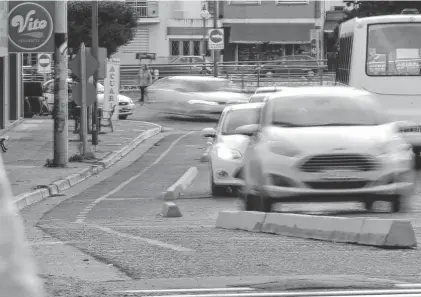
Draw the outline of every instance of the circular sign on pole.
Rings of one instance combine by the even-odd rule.
[[[219,50],[224,49],[224,33],[223,29],[219,28],[215,29],[210,29],[209,32],[209,40],[208,45],[209,43],[209,49],[214,50]]]
[[[9,13],[9,41],[16,47],[25,51],[33,51],[41,48],[48,43],[52,36],[53,32],[53,20],[51,15],[48,10],[38,3],[30,2],[24,2],[13,7]]]
[[[39,65],[44,68],[48,67],[51,63],[51,60],[49,55],[43,54],[41,56],[40,54],[39,61]]]

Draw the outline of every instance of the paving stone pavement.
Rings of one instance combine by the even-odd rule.
[[[104,158],[113,152],[121,149],[141,133],[154,126],[138,121],[122,120],[114,122],[114,134],[107,128],[103,128],[103,131],[108,133],[99,135],[100,144],[95,149],[91,144],[91,135],[88,135],[90,151],[93,151],[97,160],[82,162],[69,162],[67,168],[52,168],[44,167],[48,158],[53,159],[53,120],[45,118],[43,119],[27,119],[7,132],[9,139],[7,143],[8,151],[2,154],[3,161],[15,196],[31,190],[40,185],[47,185],[61,178],[64,178],[92,165],[92,163]],[[73,133],[74,125],[73,121],[69,121],[69,157],[79,153],[79,135]]]

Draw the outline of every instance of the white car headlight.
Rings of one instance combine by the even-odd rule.
[[[268,145],[270,151],[275,154],[284,156],[289,157],[294,157],[300,154],[300,151],[292,145],[283,141],[275,142],[269,142]]]
[[[403,152],[407,152],[411,147],[409,144],[402,140],[402,141],[398,139],[390,139],[390,140],[380,143],[376,145],[376,149],[379,155],[384,155],[394,153]]]
[[[216,152],[218,157],[225,160],[239,159],[243,156],[242,155],[239,151],[235,149],[231,149],[224,145],[220,145],[216,147]]]
[[[218,105],[218,103],[212,101],[198,100],[189,100],[188,103],[191,104],[197,104],[212,105]]]

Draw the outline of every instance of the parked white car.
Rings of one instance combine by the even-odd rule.
[[[274,86],[271,86],[267,87],[260,87],[256,89],[254,94],[271,93],[278,92],[290,88],[288,87],[282,87]]]
[[[347,87],[300,87],[272,95],[264,105],[259,125],[240,127],[237,132],[249,136],[253,135],[252,140],[244,156],[244,165],[243,169],[244,185],[240,191],[247,210],[262,211],[269,212],[273,203],[296,202],[363,202],[367,210],[371,210],[375,201],[384,201],[391,202],[393,212],[401,211],[401,203],[412,195],[415,181],[414,158],[410,145],[404,140],[399,132],[398,124],[390,122],[375,100],[375,95],[365,91]]]
[[[118,95],[119,109],[119,119],[126,119],[130,115],[132,115],[135,111],[136,107],[132,99],[126,96],[120,94]],[[50,80],[43,84],[44,96],[47,100],[50,112],[52,110],[54,103],[54,80]],[[105,88],[101,83],[97,83],[97,91],[98,107],[102,108],[104,101],[104,92]],[[70,78],[68,79],[69,89],[71,89],[73,82]],[[70,92],[69,99],[70,99],[71,94]]]
[[[256,103],[252,104],[247,104],[233,105],[225,108],[223,112],[216,128],[205,128],[202,132],[203,136],[209,138],[213,138],[213,142],[209,151],[209,160],[211,176],[211,188],[213,196],[220,196],[224,194],[230,186],[233,190],[242,185],[243,181],[239,175],[242,165],[242,157],[249,143],[249,137],[238,133],[236,129],[245,125],[258,124],[262,105],[262,103]]]

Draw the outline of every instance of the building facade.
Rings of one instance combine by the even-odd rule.
[[[157,55],[156,63],[167,63],[172,57],[184,55],[198,55],[209,54],[207,50],[207,29],[212,27],[213,23],[212,16],[204,21],[200,14],[204,4],[211,13],[212,9],[206,1],[148,1],[126,0],[127,4],[131,5],[138,11],[138,24],[137,33],[134,39],[127,46],[122,46],[114,56],[116,58],[120,58],[122,64],[136,64],[140,62],[134,58],[137,53],[153,53]]]
[[[323,23],[322,10],[324,9],[322,1],[296,0],[233,0],[222,2],[220,13],[221,14],[225,35],[225,40],[224,61],[273,60],[285,55],[306,54],[316,55],[310,41],[316,37],[319,43],[318,52],[322,46],[321,37]]]

